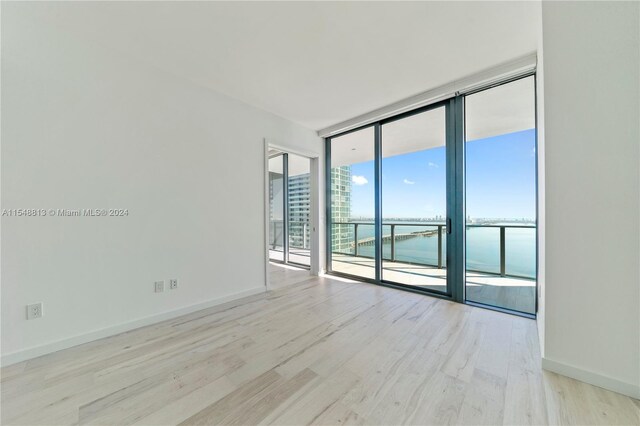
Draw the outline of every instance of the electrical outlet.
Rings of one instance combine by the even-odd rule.
[[[164,281],[156,281],[155,284],[155,291],[156,293],[163,292],[164,290]]]
[[[37,303],[33,304],[27,305],[27,318],[28,320],[40,318],[44,315],[43,314],[42,303]]]
[[[178,280],[176,279],[170,279],[169,282],[169,288],[172,289],[177,289],[178,285]]]

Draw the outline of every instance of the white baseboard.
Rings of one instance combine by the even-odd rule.
[[[593,385],[622,394],[629,396],[633,398],[640,399],[640,386],[625,382],[606,376],[555,361],[546,358],[542,358],[542,368],[549,371],[553,372]]]
[[[265,286],[261,285],[247,290],[174,310],[123,323],[67,338],[61,340],[3,355],[0,360],[0,363],[3,367],[61,350],[118,334],[138,328],[154,324],[163,321],[171,319],[197,311],[258,294],[266,291]]]

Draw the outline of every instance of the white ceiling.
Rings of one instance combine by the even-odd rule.
[[[539,27],[539,2],[248,2],[23,2],[8,4],[3,2],[3,20],[15,13],[51,21],[60,28],[68,30],[113,49],[316,130],[342,121],[536,50]]]
[[[469,141],[535,128],[535,86],[533,77],[528,77],[467,96],[465,98],[465,138]]]
[[[290,177],[293,177],[310,173],[310,159],[290,153],[288,153],[288,173]],[[277,156],[269,159],[269,171],[274,173],[283,174],[283,167],[282,156]],[[275,151],[269,155],[277,154]]]
[[[519,80],[470,95],[465,97],[465,139],[469,141],[535,128],[535,97],[533,76]],[[382,125],[382,156],[385,158],[445,146],[446,141],[445,108],[441,107],[387,123]],[[373,126],[364,129],[333,138],[331,144],[332,167],[354,164],[374,160],[374,139]]]
[[[445,128],[445,107],[438,108],[382,125],[382,154],[384,158],[444,146],[446,137]],[[374,135],[373,126],[364,129],[343,135],[332,139],[331,146],[332,167],[347,165],[374,160]]]

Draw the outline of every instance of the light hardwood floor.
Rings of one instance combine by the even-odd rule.
[[[177,424],[282,424],[379,424],[640,424],[640,408],[636,400],[541,370],[535,321],[396,290],[326,278],[310,277],[308,272],[272,267],[273,291],[3,368],[2,372],[2,424],[137,424],[154,425]]]

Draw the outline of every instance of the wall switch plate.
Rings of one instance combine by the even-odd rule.
[[[164,281],[156,281],[155,284],[155,291],[156,293],[163,292],[164,290]]]
[[[27,305],[27,319],[29,320],[33,319],[40,318],[43,316],[42,303],[37,303],[33,304]]]
[[[176,279],[170,279],[169,282],[169,288],[172,289],[176,289],[178,286],[178,280]]]

